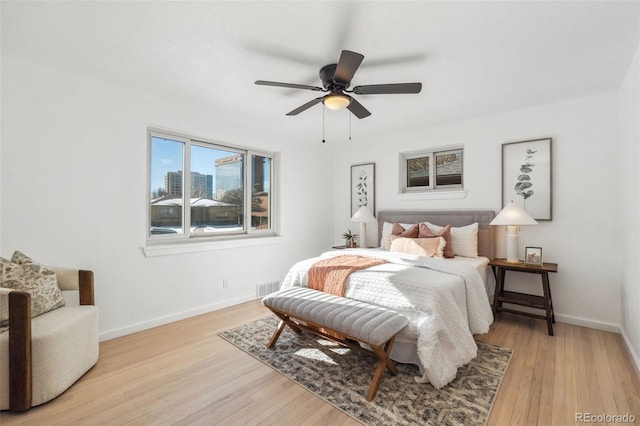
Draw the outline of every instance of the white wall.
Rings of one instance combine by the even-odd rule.
[[[358,229],[349,220],[349,165],[372,160],[376,163],[376,209],[501,209],[500,155],[502,143],[542,137],[553,137],[553,220],[521,231],[520,245],[543,246],[545,259],[559,263],[559,273],[550,277],[558,320],[612,330],[622,322],[636,350],[640,342],[637,279],[637,237],[625,237],[628,228],[637,230],[638,175],[628,177],[629,185],[621,187],[620,157],[634,164],[638,161],[637,130],[637,57],[620,95],[612,93],[417,131],[337,144],[300,143],[272,130],[258,129],[211,109],[182,104],[179,100],[163,100],[7,59],[2,62],[2,132],[0,218],[1,254],[6,257],[18,248],[48,264],[82,267],[94,270],[103,337],[111,337],[253,298],[255,283],[281,278],[294,261],[317,254],[333,244],[347,227]],[[281,184],[282,237],[272,245],[152,258],[143,256],[146,218],[146,128],[151,124],[233,143],[282,152]],[[461,144],[465,147],[465,174],[466,198],[450,200],[406,200],[397,195],[398,152]],[[619,155],[619,106],[628,118],[622,147],[624,155]],[[531,292],[540,289],[536,277],[523,276],[521,285]],[[332,161],[333,195],[326,191],[327,171],[321,166]],[[631,305],[628,319],[621,318],[621,299]],[[370,226],[368,244],[375,244],[375,227]],[[230,289],[222,290],[222,278],[228,278]],[[631,250],[627,256],[619,256],[623,246]]]
[[[491,209],[497,212],[501,209],[501,143],[552,137],[553,220],[534,227],[523,227],[520,234],[520,258],[526,245],[543,247],[544,260],[559,263],[559,272],[550,277],[556,317],[560,321],[617,331],[620,320],[620,238],[624,231],[620,227],[620,208],[623,194],[619,186],[617,96],[611,93],[461,122],[404,134],[380,135],[376,139],[356,141],[344,145],[334,161],[335,190],[334,241],[339,242],[339,233],[353,224],[349,222],[349,172],[351,164],[369,161],[376,162],[376,209]],[[463,144],[465,151],[465,187],[468,193],[464,199],[406,199],[398,194],[398,152]],[[512,288],[542,293],[538,276],[521,275],[506,284],[511,285],[515,280],[523,281]],[[503,235],[498,235],[499,255],[504,256]],[[368,235],[376,234],[375,226],[369,226]],[[373,236],[368,242],[375,243]]]
[[[317,142],[295,141],[270,130],[252,128],[251,124],[206,107],[181,104],[179,100],[163,100],[5,58],[2,64],[2,92],[1,225],[2,256],[9,257],[17,248],[46,264],[90,269],[95,272],[96,300],[101,312],[100,327],[103,339],[255,298],[255,283],[282,279],[291,263],[326,249],[333,242],[329,234],[333,223],[322,212],[332,209],[333,198],[322,189],[323,164],[330,160],[328,150]],[[147,149],[146,129],[150,125],[179,130],[222,141],[281,153],[281,237],[270,245],[149,258],[142,253],[146,234]],[[229,289],[222,289],[222,278],[228,279]]]
[[[640,147],[640,46],[637,51],[620,90],[620,115],[621,145],[619,162],[621,173],[621,192],[624,201],[621,213],[621,227],[624,231],[621,250],[622,268],[622,326],[622,334],[633,353],[637,368],[640,369],[640,261],[640,180]]]

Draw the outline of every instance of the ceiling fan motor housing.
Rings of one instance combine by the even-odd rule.
[[[335,72],[338,64],[330,64],[324,66],[320,69],[319,76],[322,82],[324,89],[332,92],[339,91],[346,89],[349,85],[349,83],[338,82],[334,81]]]

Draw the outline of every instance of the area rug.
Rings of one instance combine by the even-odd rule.
[[[387,370],[374,400],[368,403],[365,398],[378,360],[359,352],[351,350],[307,332],[298,335],[286,327],[273,349],[267,349],[266,345],[279,322],[273,315],[220,333],[221,337],[284,375],[365,425],[485,425],[499,387],[510,360],[513,350],[478,342],[478,356],[467,365],[459,369],[456,379],[444,388],[437,390],[429,384],[417,384],[412,377],[419,375],[418,368],[410,364],[398,364],[399,374],[393,377]]]

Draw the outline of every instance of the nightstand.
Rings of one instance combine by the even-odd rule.
[[[556,273],[558,265],[555,263],[544,263],[540,266],[521,263],[510,263],[503,259],[493,259],[489,263],[493,270],[496,280],[496,289],[494,293],[493,308],[494,319],[497,312],[507,312],[547,320],[548,334],[553,336],[553,324],[555,320],[548,273]],[[508,291],[504,291],[506,271],[537,274],[541,276],[543,296],[534,295]],[[539,309],[546,311],[544,315],[502,307],[502,303],[507,303]]]

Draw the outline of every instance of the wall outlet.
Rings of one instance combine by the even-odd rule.
[[[222,287],[223,289],[227,289],[228,287],[228,280],[225,278],[223,278],[222,281]]]

